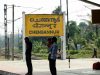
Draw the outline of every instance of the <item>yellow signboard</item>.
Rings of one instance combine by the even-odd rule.
[[[63,36],[63,15],[62,14],[58,15],[54,14],[26,14],[25,17],[25,36]]]

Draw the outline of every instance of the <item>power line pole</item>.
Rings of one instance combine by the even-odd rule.
[[[68,0],[66,0],[67,12],[67,47],[68,45],[67,49],[69,50],[69,42],[68,44],[69,40],[69,24],[68,23],[69,19],[68,8]]]
[[[60,9],[61,9],[60,13],[62,13],[62,4],[61,0],[60,1]]]
[[[18,51],[19,49],[19,28],[18,30]]]
[[[14,60],[14,5],[12,5],[12,60]]]
[[[8,41],[7,48],[8,48],[7,51],[7,59],[10,59],[9,53],[10,55],[9,48],[9,37],[7,37],[7,43]]]
[[[4,4],[4,21],[5,33],[5,59],[7,59],[7,6],[8,5]]]
[[[25,52],[26,48],[25,45],[26,47],[25,43],[25,39],[24,41],[25,35],[25,12],[22,12],[22,20],[23,24],[22,22],[23,27],[22,36],[22,41],[23,39],[22,43],[23,47],[22,45],[23,49],[23,61],[25,61]]]
[[[61,49],[62,51],[61,58],[62,60],[64,56],[63,55],[63,36],[59,37],[61,38]],[[61,0],[60,1],[60,10],[59,14],[63,13],[62,12],[62,4]]]
[[[68,10],[69,12],[68,5],[68,0],[66,0],[66,4],[67,12],[67,50],[69,50],[69,15]],[[68,51],[68,55],[69,63],[69,69],[70,67],[70,51]]]

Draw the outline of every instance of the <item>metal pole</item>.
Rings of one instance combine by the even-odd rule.
[[[7,38],[8,40],[8,46],[7,55],[7,59],[9,59],[10,58],[9,53],[9,37]]]
[[[18,30],[18,51],[19,49],[19,28]]]
[[[64,58],[63,53],[63,36],[60,36],[61,42],[61,53],[62,51],[61,56],[62,61],[63,60],[63,56]],[[62,5],[61,0],[60,1],[60,10],[59,14],[63,13],[62,12]]]
[[[22,44],[23,48],[23,61],[25,61],[25,50],[26,50],[25,46],[26,48],[25,43],[25,39],[24,41],[25,35],[25,12],[22,12],[22,24],[23,28],[21,29],[23,29],[22,33],[23,31],[22,35],[24,36],[22,38],[23,42],[23,46]]]
[[[7,6],[8,5],[4,4],[4,20],[5,32],[5,60],[7,57]]]
[[[69,24],[68,23],[69,19],[68,6],[68,0],[66,0],[67,12],[67,48],[69,51]],[[69,69],[70,67],[70,52],[68,52],[69,57],[68,55],[69,63]]]
[[[12,60],[14,60],[14,5],[12,5]]]
[[[62,13],[62,4],[61,0],[60,1],[60,6],[61,12],[59,13]]]

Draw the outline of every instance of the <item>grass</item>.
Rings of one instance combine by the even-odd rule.
[[[70,57],[74,59],[81,58],[92,58],[93,52],[92,50],[69,50],[70,52]],[[43,59],[47,59],[48,57],[48,53],[34,53],[32,54],[38,57],[41,57]],[[99,59],[100,57],[100,50],[96,51],[99,53],[97,55]],[[68,58],[68,54],[67,57],[65,58]],[[68,51],[67,50],[67,52],[68,52]],[[67,54],[67,53],[66,52],[66,54]]]
[[[48,57],[48,53],[32,53],[33,55],[39,57],[43,59],[47,59]]]
[[[92,58],[93,52],[92,50],[76,50],[78,51],[74,54],[75,53],[70,53],[70,57],[73,58]],[[97,53],[98,58],[100,58],[100,50],[98,50]]]
[[[66,52],[71,52],[70,53],[70,57],[74,59],[83,58],[92,58],[93,52],[92,50],[70,50]],[[35,56],[40,57],[42,59],[48,59],[48,53],[44,52],[38,53],[33,53],[35,52],[31,53]],[[4,56],[0,56],[0,61],[3,60],[5,60],[5,57]],[[97,53],[98,58],[100,58],[100,50],[98,50]],[[66,55],[67,57],[65,58],[68,58],[68,55]],[[16,57],[15,60],[18,60]],[[67,54],[68,53],[66,53],[66,54]]]

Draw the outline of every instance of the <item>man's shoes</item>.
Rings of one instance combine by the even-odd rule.
[[[24,75],[32,75],[32,73],[27,73]]]

